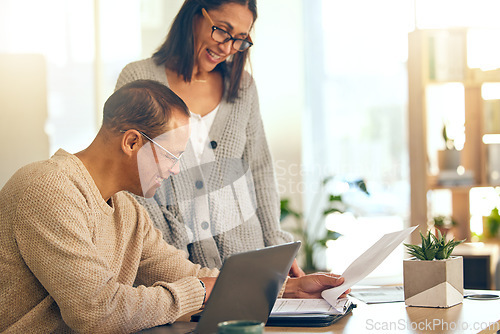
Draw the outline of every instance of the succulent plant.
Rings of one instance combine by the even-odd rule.
[[[446,236],[441,234],[438,230],[438,235],[437,237],[429,231],[428,232],[426,237],[420,232],[422,242],[421,246],[409,244],[404,244],[407,248],[407,252],[418,259],[422,260],[431,261],[435,259],[440,260],[449,258],[454,248],[459,244],[466,240],[455,241],[454,239],[446,241]]]

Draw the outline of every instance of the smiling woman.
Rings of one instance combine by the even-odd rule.
[[[180,165],[180,173],[165,181],[154,197],[154,201],[139,200],[146,208],[157,227],[161,229],[166,240],[177,247],[186,251],[194,262],[210,267],[219,267],[230,254],[283,243],[291,240],[291,236],[279,228],[279,199],[273,165],[260,114],[257,92],[253,78],[244,69],[247,62],[249,49],[253,44],[250,34],[257,16],[255,0],[186,0],[175,18],[165,41],[154,54],[152,58],[128,64],[123,70],[116,85],[117,89],[128,82],[137,79],[154,79],[168,86],[184,100],[192,113],[191,123],[192,135]],[[299,275],[304,274],[295,263],[292,274]]]

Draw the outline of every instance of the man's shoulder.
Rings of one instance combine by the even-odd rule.
[[[50,159],[46,159],[48,160],[44,160],[30,163],[18,169],[11,177],[5,185],[4,189],[14,186],[28,187],[30,185],[39,182],[40,179],[44,179],[46,176],[58,171],[61,168]]]
[[[73,174],[72,169],[75,165],[74,156],[62,150],[60,150],[49,159],[34,162],[24,166],[17,170],[2,189],[2,193],[15,191],[19,193],[25,192],[31,189],[41,189],[46,188],[49,196],[52,188],[57,188],[60,183],[63,189],[71,179]]]
[[[52,158],[45,160],[31,163],[21,168],[14,174],[0,191],[0,203],[2,203],[1,213],[9,212],[13,213],[19,205],[28,205],[35,206],[42,202],[51,202],[51,199],[60,198],[67,198],[66,194],[71,190],[70,182],[70,177],[64,165],[60,163]]]

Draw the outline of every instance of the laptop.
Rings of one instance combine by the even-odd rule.
[[[223,264],[218,278],[203,311],[192,316],[192,320],[197,322],[185,323],[178,322],[146,330],[140,333],[168,333],[172,334],[185,333],[211,334],[217,332],[217,324],[222,321],[233,320],[256,320],[266,323],[281,288],[288,274],[294,259],[300,247],[300,241],[269,247],[251,251],[235,254],[227,258]]]

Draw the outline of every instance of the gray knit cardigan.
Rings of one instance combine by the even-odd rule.
[[[213,124],[210,130],[200,162],[195,157],[191,143],[189,143],[181,161],[181,172],[165,181],[156,193],[153,199],[136,198],[147,210],[155,225],[162,231],[164,239],[169,243],[187,252],[191,261],[211,268],[215,267],[220,268],[225,258],[234,253],[265,247],[291,241],[291,235],[281,230],[279,223],[279,199],[273,165],[262,122],[255,83],[249,74],[244,73],[238,99],[233,103],[227,102],[227,92],[223,97]],[[122,71],[117,82],[116,89],[131,81],[139,79],[152,79],[168,85],[164,66],[157,66],[152,58],[128,64]]]

